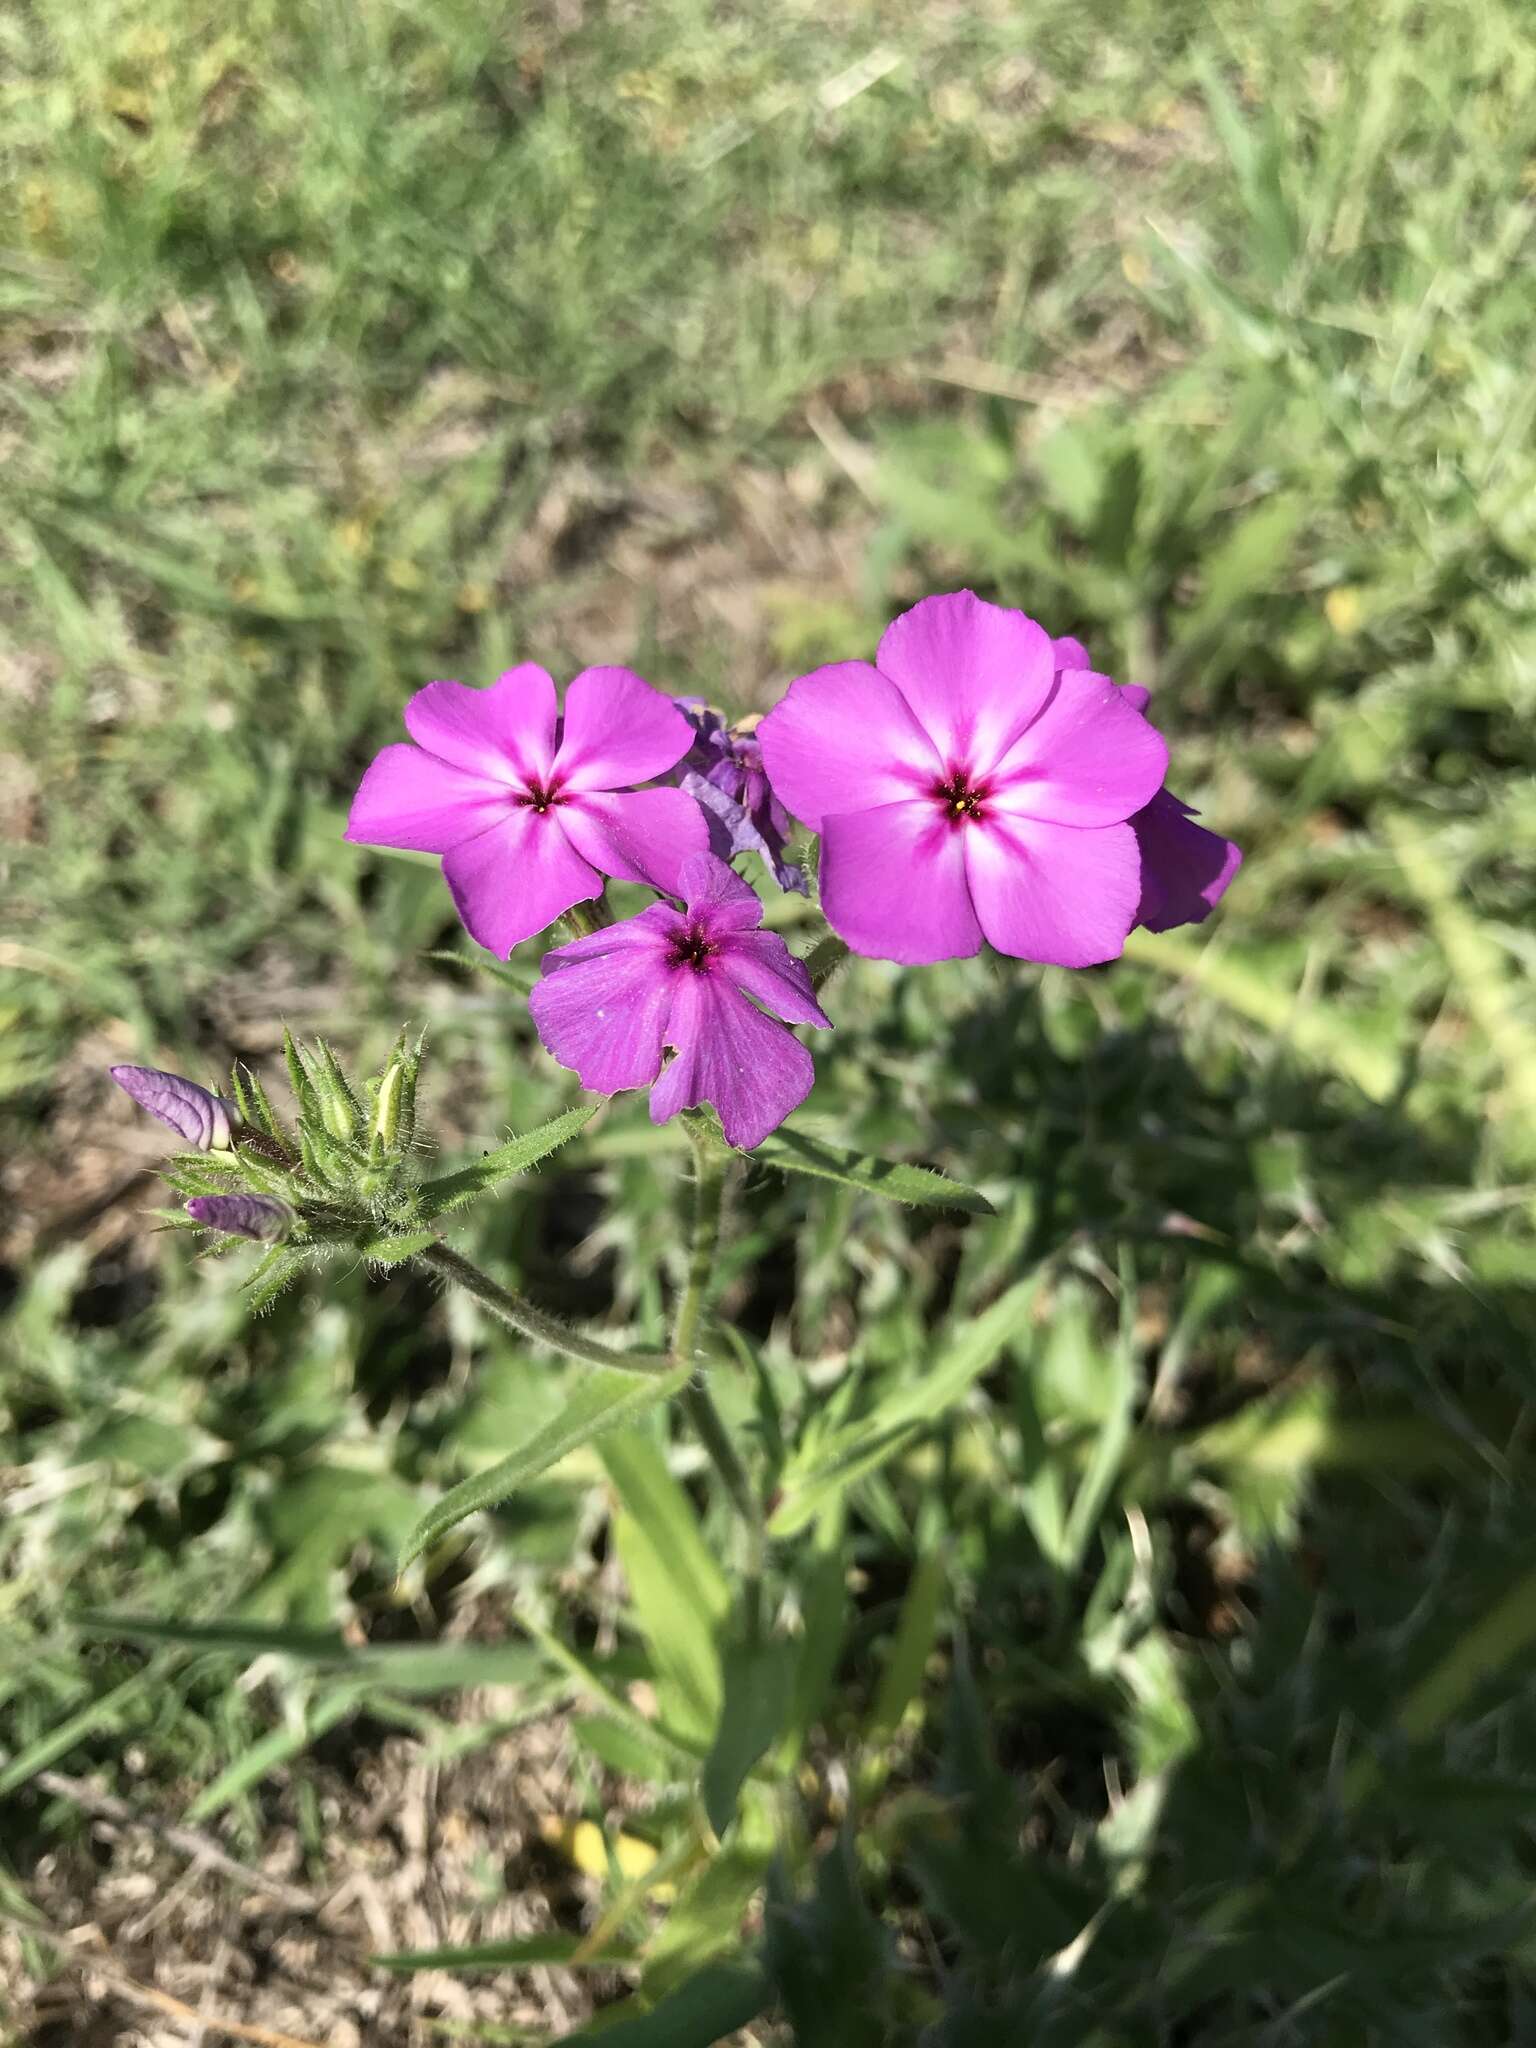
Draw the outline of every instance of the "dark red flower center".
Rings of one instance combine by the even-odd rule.
[[[675,935],[671,943],[669,963],[673,968],[687,968],[696,973],[707,973],[719,949],[698,925],[689,925]]]
[[[530,783],[526,792],[519,796],[518,802],[521,807],[529,808],[542,815],[566,800],[558,783],[544,784]]]
[[[981,819],[990,792],[985,784],[974,780],[967,771],[951,768],[944,778],[934,784],[931,793],[940,804],[950,822],[956,825]]]

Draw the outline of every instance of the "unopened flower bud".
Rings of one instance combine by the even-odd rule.
[[[196,1197],[186,1203],[187,1214],[204,1227],[232,1235],[264,1242],[276,1242],[286,1237],[294,1222],[294,1214],[286,1205],[272,1198],[247,1193]]]
[[[231,1149],[231,1119],[223,1099],[194,1083],[168,1072],[130,1065],[116,1065],[109,1070],[112,1078],[140,1107],[173,1130],[189,1147],[202,1151]]]
[[[405,1073],[404,1063],[397,1059],[391,1062],[379,1082],[373,1117],[371,1136],[375,1144],[386,1150],[392,1150],[398,1138],[402,1095]]]

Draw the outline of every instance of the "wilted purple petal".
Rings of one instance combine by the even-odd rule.
[[[763,859],[781,888],[808,895],[810,886],[802,870],[785,858],[785,847],[792,830],[792,820],[770,785],[755,731],[746,724],[728,727],[721,715],[697,699],[679,700],[697,735],[682,765],[680,785],[703,809],[708,820],[710,851],[727,861],[742,853],[755,853]]]
[[[744,1149],[755,1147],[805,1099],[815,1080],[811,1053],[784,1027],[764,1015],[734,987],[725,975],[687,974],[678,982],[666,1035],[678,1050],[651,1091],[650,1119],[659,1125],[681,1110],[709,1103],[717,1109],[728,1144]]]
[[[285,1238],[295,1221],[293,1212],[280,1201],[260,1195],[237,1193],[192,1198],[185,1204],[188,1215],[204,1227],[226,1234],[264,1242],[275,1242]]]
[[[1135,922],[1153,932],[1163,932],[1188,923],[1199,923],[1209,915],[1240,867],[1243,855],[1237,845],[1195,823],[1192,808],[1164,789],[1130,820],[1141,853],[1141,894]]]
[[[231,1144],[231,1122],[224,1102],[211,1092],[179,1076],[167,1072],[130,1065],[117,1065],[109,1069],[111,1077],[140,1107],[173,1130],[186,1145],[199,1150],[228,1149]]]

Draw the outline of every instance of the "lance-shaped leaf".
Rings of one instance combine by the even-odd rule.
[[[630,2006],[620,2007],[617,2019],[605,2012],[597,2026],[568,2037],[568,2048],[584,2048],[601,2040],[605,2048],[709,2048],[752,2022],[770,2002],[771,1992],[763,1973],[755,1967],[711,1962],[653,2009],[631,2016]]]
[[[402,1549],[398,1568],[402,1570],[470,1515],[503,1502],[523,1485],[593,1438],[680,1390],[690,1375],[686,1365],[673,1373],[642,1379],[623,1372],[598,1369],[581,1378],[565,1407],[509,1456],[451,1489],[415,1526]]]
[[[723,1658],[723,1693],[720,1717],[702,1777],[702,1790],[707,1818],[716,1835],[723,1837],[735,1816],[738,1798],[749,1773],[780,1733],[791,1691],[792,1651],[788,1642],[766,1638],[742,1641],[728,1647]]]
[[[909,1205],[958,1208],[976,1214],[993,1214],[992,1205],[976,1190],[933,1169],[862,1156],[826,1144],[785,1125],[758,1145],[751,1155],[754,1160],[786,1172],[828,1180]]]
[[[774,1536],[787,1536],[813,1519],[821,1510],[907,1447],[919,1431],[940,1418],[1026,1329],[1042,1277],[1038,1271],[1016,1284],[984,1311],[953,1324],[935,1363],[917,1379],[903,1382],[879,1400],[870,1412],[824,1437],[804,1465],[785,1475],[782,1498],[769,1525]]]
[[[504,1180],[523,1171],[574,1137],[594,1116],[599,1105],[595,1101],[582,1103],[534,1130],[524,1134],[455,1173],[425,1183],[418,1192],[423,1213],[432,1218],[462,1207]]]

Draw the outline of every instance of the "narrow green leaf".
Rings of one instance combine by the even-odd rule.
[[[613,1519],[614,1544],[628,1583],[631,1608],[647,1643],[658,1684],[661,1707],[685,1735],[706,1742],[716,1722],[721,1702],[720,1666],[709,1619],[692,1604],[682,1580],[671,1572],[667,1552],[646,1525],[622,1510]]]
[[[196,1824],[221,1811],[268,1774],[289,1762],[357,1706],[362,1695],[357,1684],[348,1684],[305,1706],[299,1723],[281,1726],[265,1735],[231,1763],[187,1808],[184,1818],[188,1824]]]
[[[247,1283],[246,1301],[249,1314],[256,1315],[262,1313],[303,1273],[310,1260],[308,1251],[290,1246],[274,1245],[252,1273]]]
[[[822,1712],[845,1646],[849,1605],[847,1566],[840,1541],[834,1541],[818,1555],[803,1597],[803,1630],[795,1672],[786,1743],[785,1769],[797,1761],[806,1740]]]
[[[743,1922],[763,1888],[772,1853],[769,1839],[746,1841],[738,1836],[727,1850],[712,1857],[683,1884],[665,1920],[648,1942],[639,1989],[644,1998],[660,2003],[678,1993],[708,1964],[741,1953]],[[748,1832],[745,1817],[741,1834]]]
[[[566,1405],[507,1458],[456,1485],[416,1524],[402,1550],[398,1567],[401,1571],[468,1516],[499,1503],[575,1449],[679,1390],[690,1375],[686,1366],[673,1373],[644,1379],[622,1372],[597,1369],[582,1377]]]
[[[717,1837],[723,1837],[735,1816],[740,1789],[755,1764],[766,1753],[780,1732],[791,1690],[791,1647],[781,1640],[768,1639],[735,1645],[724,1655],[722,1708],[711,1751],[705,1764],[701,1786],[707,1818]]]
[[[979,1192],[932,1169],[866,1157],[836,1148],[786,1126],[779,1129],[755,1149],[751,1158],[782,1171],[833,1181],[909,1205],[956,1208],[977,1214],[994,1214],[991,1204]]]
[[[0,1768],[0,1797],[12,1793],[88,1737],[105,1728],[117,1726],[130,1704],[137,1709],[139,1695],[165,1676],[168,1666],[166,1659],[157,1659],[40,1735]]]
[[[638,1735],[630,1724],[623,1724],[601,1713],[573,1717],[568,1726],[573,1737],[610,1769],[640,1781],[661,1784],[675,1784],[684,1776],[691,1785],[696,1767],[694,1759],[687,1759],[687,1769],[680,1770],[677,1755],[666,1743]]]
[[[1038,1271],[1013,1286],[981,1314],[966,1318],[951,1336],[932,1370],[903,1383],[879,1401],[869,1413],[824,1439],[818,1457],[805,1470],[786,1475],[782,1500],[769,1525],[774,1536],[788,1535],[802,1527],[838,1495],[896,1455],[919,1429],[937,1419],[992,1365],[1007,1343],[1025,1329],[1042,1277]]]
[[[418,1192],[425,1214],[434,1217],[462,1207],[502,1181],[526,1169],[574,1137],[596,1115],[597,1102],[584,1102],[532,1131],[522,1135],[457,1172],[425,1183]]]
[[[608,1943],[596,1954],[583,1953],[589,1944],[586,1935],[556,1932],[454,1947],[443,1947],[375,1955],[370,1958],[375,1965],[403,1973],[429,1969],[464,1971],[528,1967],[546,1965],[567,1968],[607,1968],[636,1961],[633,1948],[619,1942]]]
[[[303,1665],[408,1694],[456,1690],[478,1685],[523,1685],[539,1677],[544,1662],[533,1648],[524,1644],[441,1643],[353,1645],[336,1633],[238,1619],[205,1625],[146,1617],[92,1613],[81,1618],[82,1633],[132,1640],[155,1641],[249,1658],[281,1654]]]
[[[665,1557],[671,1573],[691,1608],[707,1624],[710,1636],[729,1610],[730,1594],[726,1577],[703,1536],[692,1500],[668,1469],[663,1453],[650,1437],[633,1430],[606,1440],[600,1454],[616,1493],[631,1517],[643,1527]]]
[[[1373,1100],[1385,1100],[1399,1084],[1405,1061],[1396,1049],[1373,1041],[1349,1014],[1324,1001],[1303,998],[1299,990],[1284,985],[1267,964],[1246,961],[1228,948],[1178,933],[1155,934],[1135,930],[1126,942],[1125,958],[1171,975],[1184,975],[1208,995],[1277,1036],[1284,1038],[1302,1059],[1337,1071]]]
[[[897,1732],[908,1706],[921,1689],[928,1659],[933,1649],[947,1577],[947,1561],[942,1551],[929,1550],[919,1558],[903,1604],[897,1630],[877,1692],[868,1730],[868,1740],[877,1744]]]
[[[394,1265],[402,1263],[438,1242],[438,1235],[430,1229],[381,1237],[362,1247],[361,1256],[372,1263],[383,1265]]]
[[[675,1993],[648,2012],[610,2022],[605,2019],[567,2039],[568,2048],[662,2048],[710,2048],[758,2017],[769,2002],[769,1988],[761,1971],[740,1965],[709,1964]]]
[[[624,1511],[614,1521],[615,1543],[629,1583],[633,1607],[659,1675],[671,1680],[688,1732],[708,1740],[716,1724],[721,1704],[721,1672],[716,1637],[731,1605],[727,1582],[704,1538],[692,1500],[669,1470],[660,1447],[648,1435],[632,1430],[607,1438],[599,1451]]]
[[[626,1698],[612,1688],[591,1662],[549,1630],[525,1609],[518,1614],[519,1624],[544,1653],[548,1660],[569,1676],[579,1697],[590,1699],[603,1715],[673,1759],[679,1774],[693,1779],[707,1754],[707,1744],[646,1719]]]

